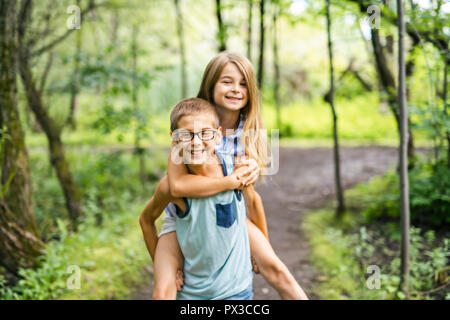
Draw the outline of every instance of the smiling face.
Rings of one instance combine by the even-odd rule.
[[[175,132],[171,133],[172,137],[176,140],[179,135],[187,136],[186,132],[203,132],[203,137],[208,138],[211,134],[210,130],[214,130],[213,138],[209,140],[201,140],[202,133],[196,134],[191,141],[176,141],[182,152],[182,156],[184,164],[190,164],[197,165],[204,164],[209,160],[214,158],[214,145],[220,141],[220,131],[215,128],[213,119],[211,119],[211,115],[207,113],[204,114],[189,114],[181,117],[178,122],[178,128]]]
[[[213,92],[214,103],[217,108],[223,108],[230,111],[238,111],[247,105],[248,99],[248,94],[247,85],[244,77],[234,62],[228,62],[223,69],[214,87]]]

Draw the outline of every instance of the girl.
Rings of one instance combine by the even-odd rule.
[[[246,220],[252,257],[262,275],[278,292],[282,299],[307,299],[306,295],[287,268],[275,254],[268,240],[267,226],[261,199],[253,188],[261,169],[266,165],[267,148],[260,111],[259,94],[252,65],[247,58],[234,53],[222,52],[213,58],[206,67],[199,92],[197,97],[207,100],[216,107],[222,129],[223,139],[216,151],[234,153],[235,156],[240,156],[238,166],[248,168],[240,170],[242,186],[249,188],[245,200],[250,220]],[[169,156],[168,167],[168,175],[161,180],[154,195],[141,214],[140,221],[147,247],[154,262],[154,277],[155,281],[153,299],[175,299],[177,290],[181,289],[182,281],[179,270],[183,270],[183,258],[177,239],[175,229],[175,216],[172,205],[167,206],[174,197],[207,197],[237,187],[225,178],[213,178],[189,174],[184,163],[175,164]],[[156,236],[155,221],[160,215],[166,207],[166,214],[159,241]]]

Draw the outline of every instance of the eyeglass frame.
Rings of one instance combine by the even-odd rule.
[[[203,141],[210,141],[214,139],[216,137],[217,131],[216,129],[208,129],[204,130],[196,132],[191,132],[187,130],[184,130],[180,131],[176,130],[174,133],[175,135],[176,141],[186,142],[190,142],[195,138],[196,134],[200,140]],[[200,135],[200,133],[204,132],[207,131],[212,131],[213,133],[212,137],[209,139],[202,139]],[[190,140],[181,140],[178,134],[182,132],[185,133],[189,133],[191,137]]]

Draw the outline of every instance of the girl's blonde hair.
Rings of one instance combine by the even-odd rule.
[[[250,157],[255,159],[260,167],[263,168],[267,166],[267,136],[261,116],[259,91],[256,82],[254,70],[250,61],[245,57],[239,54],[227,52],[221,52],[212,59],[208,64],[204,72],[200,88],[197,97],[204,99],[215,105],[214,100],[214,95],[213,91],[222,71],[227,63],[234,63],[243,75],[247,86],[248,94],[248,102],[246,106],[240,110],[245,119],[242,135],[242,141],[246,152]]]

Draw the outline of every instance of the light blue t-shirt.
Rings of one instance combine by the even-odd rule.
[[[184,257],[184,284],[181,291],[177,293],[177,299],[181,300],[190,299],[223,299],[243,291],[251,285],[253,276],[250,255],[250,249],[246,225],[246,211],[243,196],[240,191],[227,191],[205,198],[184,198],[186,209],[184,213],[176,206],[176,230],[179,244]],[[225,175],[231,174],[234,169],[234,156],[218,153]]]

